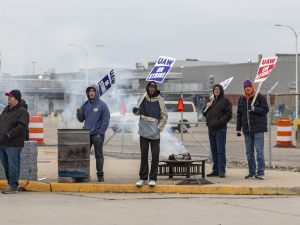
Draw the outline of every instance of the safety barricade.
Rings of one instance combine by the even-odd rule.
[[[38,144],[42,144],[44,143],[43,128],[43,118],[41,115],[37,114],[31,114],[29,120],[29,141],[37,141]]]
[[[292,146],[292,133],[291,120],[288,118],[281,118],[278,120],[277,133],[277,146]]]

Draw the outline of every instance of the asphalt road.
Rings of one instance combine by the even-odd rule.
[[[197,224],[232,225],[239,224],[248,225],[270,224],[274,225],[279,224],[300,225],[300,215],[299,206],[300,196],[240,196],[188,194],[158,194],[152,193],[148,194],[134,193],[136,194],[108,193],[43,193],[21,192],[16,195],[8,195],[0,194],[0,201],[2,205],[0,212],[1,224],[28,224],[32,225],[49,224],[70,224],[74,225],[79,224],[155,224]]]

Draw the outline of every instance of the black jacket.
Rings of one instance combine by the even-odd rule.
[[[212,107],[208,108],[208,109],[205,113],[203,108],[203,116],[206,117],[206,124],[209,130],[219,130],[227,128],[227,123],[229,122],[232,117],[232,105],[228,98],[227,100],[224,96],[224,91],[222,86],[218,84],[213,87],[219,87],[220,89],[220,93],[217,99],[214,99]]]
[[[255,107],[254,111],[251,111],[251,104],[255,94],[254,92],[248,101],[245,96],[240,97],[238,103],[237,118],[237,122],[236,131],[241,131],[241,127],[243,129],[243,133],[247,135],[257,133],[266,132],[268,131],[267,126],[267,118],[266,116],[269,110],[267,102],[265,98],[262,94],[258,93],[257,97],[255,101],[254,106]]]
[[[8,105],[3,111],[0,116],[0,144],[6,145],[7,146],[20,147],[24,147],[24,143],[25,139],[26,131],[28,129],[29,119],[29,114],[27,110],[27,106],[26,101],[22,99],[17,105],[12,108]],[[7,134],[7,132],[9,134],[9,138]]]

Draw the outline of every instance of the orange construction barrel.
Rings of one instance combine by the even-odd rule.
[[[277,131],[277,146],[292,146],[292,135],[291,120],[288,118],[281,118],[278,120]]]
[[[37,143],[42,144],[44,143],[43,128],[43,118],[41,115],[37,114],[31,114],[29,118],[29,141],[37,141]]]

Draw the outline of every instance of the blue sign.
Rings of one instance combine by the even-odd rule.
[[[174,64],[176,60],[175,58],[168,57],[164,56],[160,56],[152,70],[146,79],[148,81],[154,81],[160,83],[162,83],[165,78],[170,70],[171,68]]]
[[[116,75],[113,69],[112,69],[109,74],[105,75],[105,76],[98,84],[100,93],[100,97],[110,89],[113,85],[114,83],[115,85],[115,75]]]

